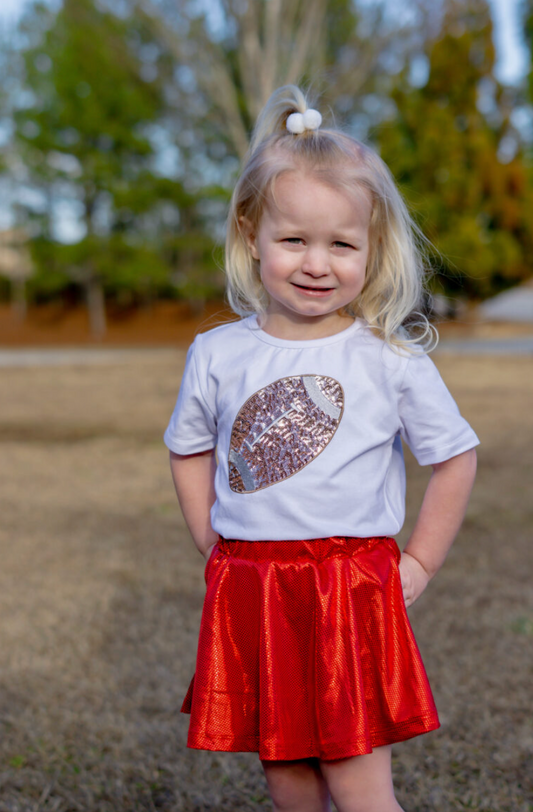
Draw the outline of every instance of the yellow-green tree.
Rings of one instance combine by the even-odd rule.
[[[491,17],[486,0],[447,0],[440,30],[426,45],[427,78],[422,87],[413,87],[408,70],[402,74],[392,93],[398,115],[379,130],[378,140],[382,156],[394,172],[422,228],[435,247],[436,287],[472,297],[483,297],[532,275],[533,194],[520,138],[509,120],[512,107],[510,96],[494,77],[495,58]]]

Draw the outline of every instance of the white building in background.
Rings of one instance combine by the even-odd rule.
[[[477,314],[482,321],[494,321],[517,322],[533,323],[533,280],[529,280],[528,282],[497,295],[481,304],[477,309]]]

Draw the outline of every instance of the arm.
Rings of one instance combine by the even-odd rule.
[[[216,469],[215,448],[198,454],[183,456],[170,451],[170,464],[173,481],[181,508],[186,522],[195,544],[207,560],[213,546],[218,541],[218,534],[212,529],[210,519],[210,510],[215,501],[214,478]]]
[[[410,606],[420,595],[442,565],[457,534],[463,520],[476,473],[476,451],[472,449],[433,466],[432,475],[428,484],[418,518],[400,561],[400,573],[406,606]]]

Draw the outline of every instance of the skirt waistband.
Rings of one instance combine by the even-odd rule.
[[[400,551],[394,538],[383,536],[379,537],[334,537],[300,540],[273,540],[253,541],[219,538],[216,548],[225,555],[241,559],[258,560],[292,561],[303,559],[323,560],[335,557],[350,557],[358,552],[371,550],[380,545],[385,544],[399,561]]]

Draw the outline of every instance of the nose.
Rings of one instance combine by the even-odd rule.
[[[319,246],[310,246],[305,253],[301,267],[303,272],[315,278],[318,278],[327,275],[330,271],[328,252]]]

